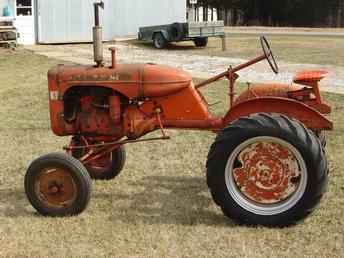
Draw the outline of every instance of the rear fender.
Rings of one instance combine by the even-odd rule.
[[[271,97],[266,98],[258,98],[249,100],[238,104],[233,106],[225,116],[223,121],[225,125],[227,125],[237,119],[241,117],[256,113],[278,113],[283,114],[291,118],[294,118],[301,122],[308,128],[314,130],[333,130],[333,123],[320,113],[316,110],[300,102],[290,99]]]
[[[161,33],[166,40],[168,41],[170,40],[169,33],[165,30],[156,30],[158,31],[154,31],[152,35],[152,40],[154,39],[154,35],[158,33]]]

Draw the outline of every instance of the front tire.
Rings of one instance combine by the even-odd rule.
[[[32,162],[29,167],[25,176],[25,181],[24,185],[26,194],[29,201],[36,210],[41,214],[47,216],[68,216],[77,215],[86,209],[90,199],[91,189],[91,180],[84,166],[79,161],[68,155],[61,153],[54,153],[40,157]]]
[[[328,180],[327,173],[327,161],[320,143],[314,134],[297,121],[280,114],[269,114],[261,113],[238,119],[222,131],[217,137],[209,152],[207,164],[207,182],[214,201],[220,206],[226,216],[243,223],[251,225],[282,226],[293,224],[309,215],[319,202],[326,189]]]

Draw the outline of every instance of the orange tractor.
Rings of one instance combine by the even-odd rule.
[[[66,153],[55,153],[42,156],[32,162],[25,176],[25,191],[30,202],[39,213],[48,216],[63,216],[76,215],[84,211],[89,202],[91,191],[91,178],[108,180],[118,176],[125,163],[125,144],[148,141],[169,139],[164,129],[183,129],[206,130],[216,133],[216,138],[210,149],[207,162],[207,183],[214,201],[223,211],[225,215],[242,223],[275,226],[289,225],[302,219],[312,212],[325,192],[328,180],[328,166],[324,149],[325,145],[324,130],[331,130],[333,126],[326,116],[332,110],[322,99],[319,90],[319,81],[326,75],[326,71],[313,71],[297,73],[292,84],[253,84],[235,99],[235,82],[239,77],[237,72],[262,60],[267,60],[273,71],[278,74],[278,68],[267,40],[261,36],[262,54],[250,61],[229,69],[215,77],[195,85],[190,75],[185,72],[166,66],[151,64],[116,64],[116,50],[112,48],[112,65],[104,66],[102,57],[101,28],[99,24],[99,8],[103,4],[95,3],[96,24],[93,30],[95,59],[96,65],[85,66],[77,65],[72,66],[60,65],[48,72],[51,126],[54,133],[59,136],[72,136],[69,146],[65,147]],[[207,103],[199,89],[222,78],[229,79],[229,110],[221,117],[215,117],[209,112]],[[161,130],[161,137],[140,139],[155,130]]]

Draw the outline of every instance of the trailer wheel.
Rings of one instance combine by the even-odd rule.
[[[253,225],[282,226],[293,224],[309,215],[314,209],[325,192],[328,180],[327,173],[327,161],[319,141],[314,134],[297,121],[280,114],[269,114],[261,113],[238,119],[222,131],[217,137],[209,152],[207,164],[207,182],[214,201],[220,206],[225,215],[242,223]]]
[[[89,163],[84,165],[88,172],[91,178],[95,180],[109,180],[113,179],[120,174],[125,164],[126,158],[126,152],[124,146],[119,146],[118,148],[100,158],[93,161]],[[79,159],[87,153],[88,149],[76,149],[71,152],[73,157]],[[71,143],[72,146],[86,146],[78,137],[73,137]]]
[[[153,43],[155,48],[160,49],[164,49],[167,45],[167,40],[165,38],[162,33],[155,33],[153,37]]]
[[[206,47],[208,43],[208,38],[206,37],[204,38],[198,38],[194,39],[194,42],[195,46],[200,47]]]
[[[182,41],[180,40],[184,39],[185,35],[184,27],[183,23],[173,23],[170,28],[171,28],[171,34],[173,41]]]
[[[68,155],[60,153],[55,153],[51,154],[45,155],[33,161],[29,167],[25,176],[25,190],[28,200],[39,213],[46,216],[68,216],[80,214],[81,212],[85,210],[89,202],[91,191],[91,180],[84,166],[79,161]]]

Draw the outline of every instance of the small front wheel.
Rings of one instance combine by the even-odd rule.
[[[222,131],[217,137],[209,152],[207,166],[207,182],[213,198],[227,216],[240,222],[252,225],[283,226],[292,224],[304,218],[311,213],[319,202],[325,191],[328,182],[327,171],[327,161],[322,146],[314,133],[307,129],[300,123],[283,115],[261,113],[238,119]]]
[[[91,189],[91,180],[84,166],[79,161],[68,155],[60,153],[54,153],[52,154],[45,155],[33,161],[30,165],[25,176],[25,190],[28,200],[39,213],[46,216],[70,216],[79,214],[86,209],[90,199]]]

